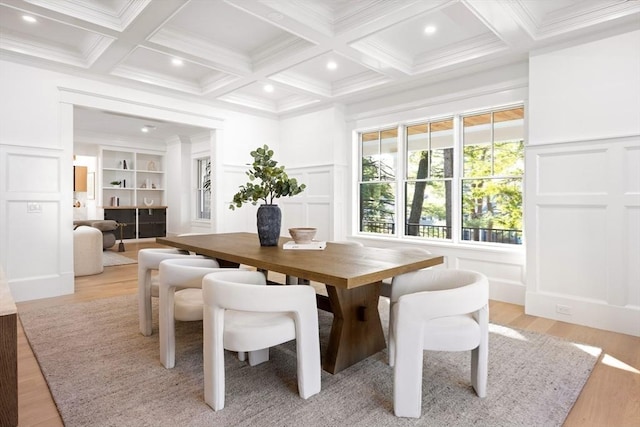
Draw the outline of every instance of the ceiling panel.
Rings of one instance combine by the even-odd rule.
[[[404,1],[350,0],[0,0],[0,59],[23,61],[36,66],[120,83],[169,96],[173,94],[218,106],[228,103],[247,110],[280,114],[306,110],[310,106],[359,103],[390,93],[396,88],[410,88],[471,72],[520,61],[531,51],[604,31],[626,31],[637,29],[640,16],[640,1],[608,0],[464,0],[408,0]],[[24,13],[36,17],[38,22],[30,24],[22,20]],[[185,61],[181,68],[170,64],[175,56]],[[277,89],[269,94],[261,88],[269,82]],[[433,34],[424,34],[427,24],[437,27]],[[338,65],[333,71],[326,68],[331,59]]]

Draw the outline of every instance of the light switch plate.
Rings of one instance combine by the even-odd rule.
[[[41,213],[42,211],[42,206],[40,203],[36,202],[28,202],[27,205],[27,212],[30,213]]]

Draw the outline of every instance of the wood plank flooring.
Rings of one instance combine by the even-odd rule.
[[[492,301],[490,305],[491,322],[550,335],[601,348],[603,353],[564,425],[568,427],[577,426],[605,426],[640,427],[640,338],[526,315],[522,306]],[[38,426],[55,427],[63,424],[39,367],[20,324],[18,330],[18,382],[19,426],[24,427]],[[137,288],[137,264],[107,267],[102,274],[77,278],[75,282],[75,293],[71,295],[18,303],[18,314],[21,309],[54,306],[135,293]],[[126,243],[126,251],[120,254],[136,259],[138,250],[147,247],[157,247],[156,243]]]

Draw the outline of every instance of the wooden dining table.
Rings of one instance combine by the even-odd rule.
[[[277,246],[261,246],[256,233],[222,233],[156,238],[157,243],[190,251],[217,259],[222,267],[233,267],[241,264],[255,267],[260,270],[277,272],[288,276],[326,284],[328,297],[317,294],[319,308],[334,313],[327,350],[323,357],[323,370],[334,374],[382,350],[386,347],[378,306],[382,279],[444,263],[440,255],[407,255],[391,249],[355,246],[328,242],[324,250],[285,250],[282,245],[292,239],[281,237]]]

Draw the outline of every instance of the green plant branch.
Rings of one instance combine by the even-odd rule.
[[[286,172],[284,166],[277,166],[277,161],[272,159],[274,152],[266,145],[250,152],[250,154],[254,159],[252,167],[246,174],[249,178],[249,182],[239,187],[239,191],[233,196],[233,202],[229,205],[230,209],[240,208],[245,203],[250,203],[254,205],[261,201],[265,204],[273,204],[274,200],[283,197],[290,197],[299,194],[306,188],[306,184],[299,184],[295,178],[289,178]]]

